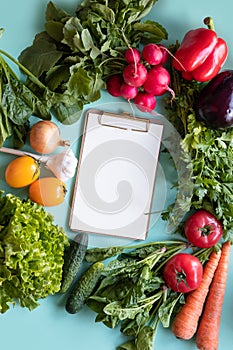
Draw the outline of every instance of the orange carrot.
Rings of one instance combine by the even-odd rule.
[[[204,267],[203,276],[200,286],[195,290],[189,293],[184,304],[178,314],[176,315],[172,324],[172,330],[175,336],[178,338],[187,340],[192,338],[196,332],[200,316],[202,313],[204,303],[209,290],[209,287],[211,283],[219,261],[221,254],[220,249],[217,254],[214,250],[211,254],[209,259]]]
[[[197,348],[201,350],[217,350],[218,348],[219,330],[223,303],[226,286],[228,271],[230,257],[230,253],[231,247],[230,242],[224,242],[222,249],[221,257],[217,268],[209,291],[201,320],[197,330],[196,341]]]

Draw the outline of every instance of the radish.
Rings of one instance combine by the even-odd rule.
[[[144,112],[151,112],[156,106],[156,99],[154,95],[146,93],[147,92],[139,92],[135,98],[134,97],[134,102],[138,109]]]
[[[121,96],[126,99],[128,100],[133,99],[134,99],[138,92],[138,88],[134,86],[131,86],[125,83],[124,82],[121,86],[120,90],[121,92]]]
[[[161,59],[161,64],[163,64],[167,63],[167,60],[168,62],[170,55],[171,57],[171,54],[167,48],[162,44],[157,44],[161,51],[163,56],[162,61]]]
[[[152,65],[156,65],[160,64],[163,58],[163,55],[161,50],[158,45],[151,43],[144,46],[142,52],[142,56],[148,64]]]
[[[146,67],[142,64],[140,63],[134,64],[136,63],[130,63],[130,64],[126,66],[123,72],[123,76],[125,83],[126,83],[131,86],[139,87],[143,85],[145,82],[147,78],[148,74]]]
[[[128,48],[125,52],[125,59],[127,62],[128,63],[139,63],[140,61],[140,52],[135,48]]]
[[[148,69],[148,77],[146,81],[143,86],[143,87],[146,92],[156,96],[164,95],[163,94],[168,91],[172,94],[172,100],[175,96],[174,91],[169,87],[170,81],[170,75],[167,69],[162,66],[162,65],[152,67],[149,71]]]
[[[116,74],[111,76],[107,79],[106,84],[107,90],[112,96],[117,97],[121,96],[121,94],[120,89],[123,82],[123,79],[121,75]]]

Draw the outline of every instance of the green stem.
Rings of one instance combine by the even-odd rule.
[[[18,66],[27,76],[31,78],[33,82],[41,88],[44,89],[46,89],[46,86],[36,77],[24,66],[13,57],[9,54],[3,50],[1,49],[0,48],[0,53],[8,58]]]
[[[213,30],[215,30],[214,27],[214,22],[212,18],[211,17],[207,17],[203,19],[205,20],[203,21],[206,26],[207,24],[208,29],[215,31]]]

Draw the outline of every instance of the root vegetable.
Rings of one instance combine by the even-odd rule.
[[[125,59],[127,62],[128,63],[139,63],[140,61],[140,52],[135,48],[128,48],[125,52]]]
[[[209,291],[204,309],[198,329],[196,337],[196,344],[198,349],[203,350],[209,349],[210,350],[218,350],[218,345],[219,331],[222,309],[224,298],[226,286],[230,256],[231,246],[230,242],[224,242],[220,259]]]
[[[144,84],[143,87],[146,92],[151,94],[157,96],[163,95],[166,92],[170,92],[172,96],[172,100],[175,96],[174,91],[169,87],[170,81],[170,75],[167,69],[162,66],[162,65],[152,67],[149,71],[148,69],[148,75],[147,79]]]
[[[115,97],[117,97],[121,96],[121,92],[120,89],[123,82],[123,77],[121,75],[117,74],[116,74],[109,77],[106,82],[106,87],[109,94]]]
[[[130,64],[126,66],[123,72],[123,76],[125,83],[126,83],[131,86],[139,87],[143,85],[145,82],[147,78],[148,74],[146,67],[142,64],[140,63],[134,64],[136,63],[130,63]]]
[[[151,112],[156,106],[156,99],[154,95],[143,92],[139,92],[135,98],[134,97],[134,102],[138,109],[144,112]]]
[[[152,65],[156,65],[160,64],[163,58],[163,54],[159,46],[155,44],[151,43],[144,46],[142,52],[142,56],[148,64]]]
[[[59,146],[68,146],[70,145],[69,141],[67,141],[61,140],[60,131],[57,125],[51,121],[49,121],[43,120],[38,122],[33,125],[30,131],[29,141],[32,148],[37,152],[43,154],[47,154],[51,153]]]
[[[138,92],[138,88],[134,86],[131,86],[125,83],[123,83],[120,90],[121,92],[121,96],[126,99],[128,100],[133,99],[135,98]]]

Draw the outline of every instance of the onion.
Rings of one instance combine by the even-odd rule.
[[[30,131],[29,141],[32,148],[37,152],[43,154],[48,154],[52,152],[59,146],[70,146],[70,142],[68,141],[61,140],[60,131],[57,125],[51,121],[47,121],[43,120],[44,121],[40,121],[33,125]]]

